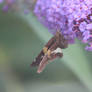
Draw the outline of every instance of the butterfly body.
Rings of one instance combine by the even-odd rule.
[[[58,30],[56,33],[48,42],[44,47],[40,53],[36,58],[31,65],[32,66],[38,66],[38,70],[37,71],[38,73],[42,72],[46,65],[50,62],[57,58],[61,58],[63,55],[62,49],[67,48],[68,44],[68,43],[65,39]]]

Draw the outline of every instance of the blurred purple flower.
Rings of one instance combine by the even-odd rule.
[[[3,3],[4,0],[0,0],[0,4]]]
[[[32,9],[34,5],[36,0],[0,0],[0,3],[4,2],[4,6],[3,6],[2,10],[6,12],[6,11],[11,10],[19,11],[20,10],[24,11],[25,14],[29,13],[31,9]]]
[[[70,43],[74,43],[75,39],[76,38],[77,38],[83,42],[84,43],[88,43],[89,47],[88,45],[85,49],[89,51],[92,51],[92,0],[37,0],[34,11],[35,15],[38,17],[39,21],[47,27],[52,34],[55,34],[57,30],[61,30],[60,31],[68,41]]]
[[[4,5],[2,10],[5,12],[7,12],[9,8],[8,5]]]

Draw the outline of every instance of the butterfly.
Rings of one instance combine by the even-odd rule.
[[[62,49],[64,49],[68,47],[68,42],[67,41],[61,33],[60,31],[57,31],[55,35],[49,40],[41,51],[38,55],[34,60],[31,65],[31,66],[36,67],[34,66],[38,66],[38,68],[37,73],[41,73],[49,62],[52,62],[54,59],[63,57],[63,54]]]

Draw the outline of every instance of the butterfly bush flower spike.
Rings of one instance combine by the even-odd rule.
[[[47,27],[52,34],[55,34],[57,31],[58,29],[64,36],[66,40],[67,38],[67,40],[69,44],[73,44],[75,42],[75,38],[79,39],[83,43],[89,44],[85,47],[86,50],[91,51],[92,51],[92,0],[37,0],[34,11],[35,14],[38,18],[41,23]]]

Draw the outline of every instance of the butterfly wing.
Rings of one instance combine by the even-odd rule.
[[[40,63],[38,67],[37,73],[38,73],[42,72],[48,63],[49,57],[48,59],[48,55],[45,55]]]
[[[43,50],[42,50],[32,63],[31,66],[38,66],[42,60],[44,55],[44,54]]]

